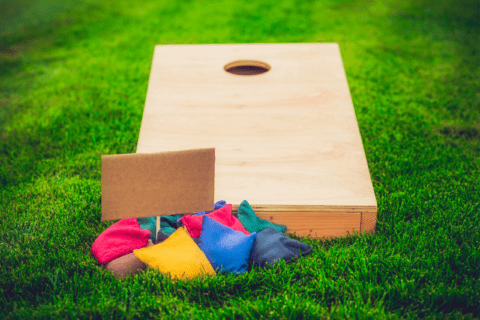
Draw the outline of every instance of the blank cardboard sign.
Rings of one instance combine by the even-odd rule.
[[[194,213],[200,211],[213,210],[214,198],[215,148],[200,149],[144,154],[102,155],[102,221],[184,213]]]
[[[216,147],[215,201],[222,200],[232,203],[234,211],[243,200],[247,200],[260,218],[288,226],[287,232],[295,232],[301,236],[324,237],[343,236],[354,231],[373,231],[376,223],[377,204],[339,48],[335,43],[299,43],[289,44],[161,45],[155,47],[146,101],[136,152],[146,153],[210,147]]]

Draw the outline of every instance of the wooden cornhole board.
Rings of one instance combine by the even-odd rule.
[[[158,45],[155,50],[137,149],[137,153],[150,153],[202,148],[215,148],[215,201],[222,200],[232,203],[235,211],[243,200],[248,200],[258,217],[288,226],[287,232],[315,238],[344,236],[355,231],[370,232],[375,229],[377,205],[357,122],[338,45],[333,43],[318,44],[237,44],[215,45]],[[240,71],[254,69],[247,66],[264,66],[269,71],[254,75],[238,75],[225,71],[231,66]]]

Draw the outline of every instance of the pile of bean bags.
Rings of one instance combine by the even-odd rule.
[[[123,277],[134,274],[149,267],[169,275],[173,279],[188,279],[205,275],[213,276],[219,273],[232,273],[239,274],[250,271],[253,266],[263,267],[282,259],[288,262],[311,251],[313,247],[284,235],[287,227],[258,218],[247,201],[243,201],[238,208],[236,217],[232,213],[232,205],[220,200],[215,204],[213,212],[201,212],[188,216],[179,215],[161,216],[160,231],[156,234],[156,217],[124,219],[117,222],[100,234],[91,247],[91,252],[101,265],[119,277]]]

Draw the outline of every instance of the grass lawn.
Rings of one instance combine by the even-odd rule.
[[[444,0],[341,0],[181,1],[88,1],[0,0],[0,319],[40,318],[149,318],[182,319],[224,318],[312,318],[471,318],[480,317],[480,6],[479,0]],[[143,110],[154,45],[163,44],[257,43],[285,43],[289,42],[335,42],[339,43],[379,207],[377,233],[330,240],[300,239],[314,247],[312,254],[288,265],[283,262],[239,276],[230,275],[176,282],[152,270],[122,280],[97,267],[89,249],[95,239],[111,222],[101,222],[101,154],[135,153]]]

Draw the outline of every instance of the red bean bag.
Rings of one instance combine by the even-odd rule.
[[[142,230],[136,218],[124,219],[117,222],[109,227],[99,235],[92,245],[91,252],[101,264],[106,264],[115,259],[133,252],[133,250],[145,247],[151,233],[149,230]]]
[[[202,229],[203,217],[207,216],[220,223],[233,229],[234,230],[243,232],[246,236],[251,234],[246,230],[238,219],[232,215],[232,204],[228,204],[223,207],[208,214],[200,216],[184,216],[181,220],[187,229],[190,234],[192,238],[199,238]]]

